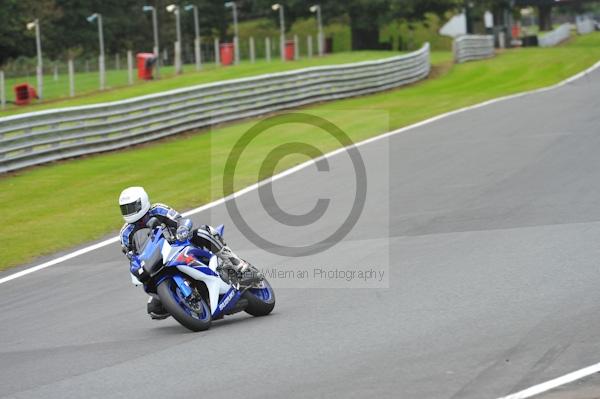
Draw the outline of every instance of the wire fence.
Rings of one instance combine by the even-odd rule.
[[[42,97],[46,100],[61,98],[94,92],[100,89],[100,68],[99,57],[76,57],[70,61],[73,63],[73,76],[74,87],[71,89],[71,80],[69,74],[69,60],[45,60],[42,68],[43,90]],[[14,86],[21,84],[37,85],[37,60],[33,58],[20,58],[0,69],[4,76],[3,85],[0,90],[5,92],[5,102],[0,101],[0,108],[4,108],[6,103],[14,101],[15,95],[13,90]],[[133,83],[130,76],[136,77],[136,61],[133,53],[133,63],[129,69],[127,50],[113,54],[107,54],[104,58],[105,68],[105,89],[125,86]],[[281,59],[280,45],[278,36],[264,40],[255,40],[251,38],[239,41],[239,51],[241,61],[252,62],[266,59],[274,61]],[[296,37],[295,44],[297,49],[296,58],[317,56],[317,42],[315,37],[310,36]],[[158,59],[161,76],[171,76],[175,74],[174,61],[174,48],[171,46],[161,49]],[[216,52],[213,38],[201,40],[200,45],[200,58],[202,64],[214,64],[222,61]],[[193,43],[185,43],[182,47],[182,61],[184,65],[184,71],[194,71],[196,62]]]

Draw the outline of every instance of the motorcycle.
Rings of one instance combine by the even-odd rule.
[[[243,311],[254,316],[263,316],[269,314],[275,306],[275,296],[272,288],[266,279],[260,275],[257,269],[250,265],[255,279],[245,280],[236,273],[229,273],[221,268],[219,259],[212,253],[192,245],[189,240],[191,233],[191,220],[179,227],[175,234],[156,218],[151,218],[147,224],[151,232],[140,254],[132,257],[131,261],[137,266],[136,276],[132,274],[132,282],[137,285],[143,284],[145,291],[149,294],[158,296],[166,310],[183,326],[193,331],[202,331],[210,328],[212,320]],[[221,225],[215,228],[222,237],[225,226]]]

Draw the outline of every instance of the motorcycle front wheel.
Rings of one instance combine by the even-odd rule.
[[[157,293],[165,309],[183,326],[193,331],[203,331],[209,329],[211,324],[211,313],[210,308],[202,296],[195,289],[190,298],[185,298],[181,293],[179,288],[173,279],[167,278],[157,286]]]

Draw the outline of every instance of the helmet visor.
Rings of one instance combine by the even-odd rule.
[[[136,201],[131,203],[125,204],[120,205],[121,212],[123,216],[126,216],[134,214],[138,212],[142,209],[142,207],[141,198]]]

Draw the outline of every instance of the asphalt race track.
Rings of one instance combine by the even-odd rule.
[[[243,313],[214,322],[210,331],[192,334],[172,320],[150,321],[145,312],[146,295],[130,283],[126,261],[115,244],[0,285],[0,398],[187,398],[191,397],[304,398],[332,397],[457,398],[498,398],[600,361],[600,69],[582,78],[555,90],[524,96],[462,113],[359,147],[367,172],[367,197],[361,218],[344,240],[326,251],[303,258],[286,258],[255,247],[233,224],[223,204],[193,217],[195,223],[226,223],[226,237],[234,249],[255,263],[280,270],[308,270],[307,279],[275,278],[277,306],[269,317],[253,318]],[[281,208],[293,214],[307,213],[319,197],[332,199],[326,214],[311,227],[287,227],[267,216],[254,191],[236,199],[246,222],[262,236],[288,244],[301,244],[324,238],[343,221],[354,198],[354,171],[345,153],[329,158],[329,172],[319,172],[312,166],[273,182],[273,192]],[[315,276],[315,269],[381,270],[382,280],[347,281],[343,278]],[[599,378],[584,380],[586,394],[600,396]],[[576,397],[568,385],[547,398]]]

